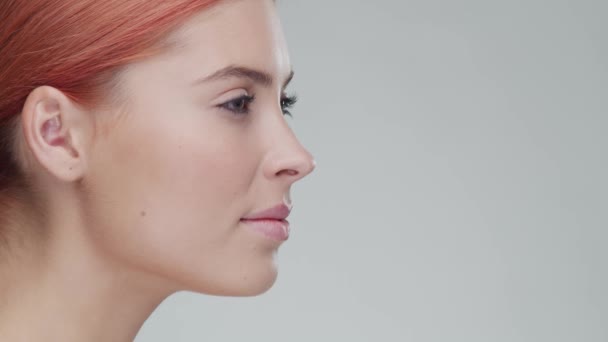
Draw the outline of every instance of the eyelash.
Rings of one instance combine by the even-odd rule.
[[[220,105],[218,106],[229,111],[236,115],[244,115],[249,114],[250,110],[249,107],[241,108],[243,106],[236,106],[236,108],[230,108],[230,104],[242,104],[246,106],[250,105],[256,98],[255,94],[253,95],[244,95]],[[289,96],[285,96],[281,98],[281,104],[282,110],[284,115],[293,116],[288,109],[292,108],[297,102],[298,98],[296,94]]]

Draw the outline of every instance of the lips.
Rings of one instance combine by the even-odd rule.
[[[280,204],[268,209],[251,214],[244,217],[240,220],[284,220],[290,215],[291,208],[284,204]]]
[[[269,238],[278,242],[282,242],[288,239],[290,230],[289,223],[286,219],[290,213],[291,208],[284,204],[278,204],[280,205],[245,216],[241,220],[248,228]]]

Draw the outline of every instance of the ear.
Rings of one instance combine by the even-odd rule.
[[[47,86],[42,86],[33,90],[27,98],[22,111],[22,129],[23,137],[29,149],[30,155],[50,174],[55,178],[65,182],[71,182],[80,179],[86,170],[87,162],[86,158],[92,131],[93,118],[91,113],[82,109],[62,92],[55,88]]]

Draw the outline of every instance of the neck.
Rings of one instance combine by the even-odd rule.
[[[2,260],[0,265],[0,341],[103,341],[132,342],[145,321],[162,301],[175,291],[167,282],[152,275],[136,271],[106,257],[95,251],[82,233],[84,229],[69,229],[70,223],[79,222],[72,217],[59,220],[50,219],[48,229],[52,225],[63,224],[64,229],[54,229],[45,243],[21,248],[23,252],[18,255],[14,253],[20,246],[11,249],[10,258]]]

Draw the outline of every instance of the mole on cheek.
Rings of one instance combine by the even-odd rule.
[[[141,215],[142,217],[146,216],[146,212],[145,211],[141,211]]]

